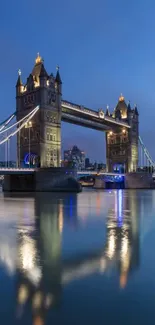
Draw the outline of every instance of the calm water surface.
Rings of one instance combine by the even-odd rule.
[[[85,190],[82,194],[37,194],[33,197],[24,196],[4,196],[0,192],[0,324],[11,325],[18,324],[27,325],[31,324],[38,325],[46,324],[87,325],[105,324],[134,325],[155,325],[155,191],[101,191]]]

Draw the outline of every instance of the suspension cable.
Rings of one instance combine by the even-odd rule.
[[[32,113],[31,111],[31,114],[24,123],[21,124],[20,127],[10,134],[4,139],[0,141],[0,145],[6,142],[7,141],[16,134],[29,122],[39,109],[39,107],[38,105]],[[21,123],[21,120],[20,121]]]
[[[139,141],[145,155],[145,156],[149,162],[151,166],[155,166],[155,163],[152,158],[150,154],[146,148],[140,136],[139,137]]]
[[[8,131],[9,130],[14,127],[21,123],[23,121],[30,116],[33,112],[38,111],[39,107],[38,105],[35,109],[34,109],[24,117],[20,120],[15,123],[9,127],[1,131],[0,134],[1,134]]]
[[[4,129],[11,121],[15,116],[17,114],[13,113],[10,117],[9,115],[9,118],[0,124],[0,131]]]

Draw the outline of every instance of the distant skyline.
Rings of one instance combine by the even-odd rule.
[[[0,62],[1,84],[1,99],[0,122],[15,110],[15,87],[18,69],[22,70],[22,77],[25,82],[32,69],[37,52],[44,58],[47,71],[55,73],[56,64],[59,64],[63,85],[63,98],[82,105],[95,109],[103,108],[105,111],[107,103],[112,111],[116,105],[121,92],[127,101],[131,100],[131,105],[137,104],[140,115],[140,133],[144,142],[155,160],[155,153],[154,143],[155,133],[154,121],[155,117],[155,31],[155,4],[153,0],[131,0],[127,2],[120,0],[91,0],[65,1],[37,0],[22,2],[17,0],[13,2],[2,2],[0,16],[0,31],[1,41]],[[72,125],[62,123],[62,140],[63,150],[75,144],[85,151],[87,156],[94,160],[105,161],[105,137],[104,133]],[[15,144],[11,149],[14,157]]]

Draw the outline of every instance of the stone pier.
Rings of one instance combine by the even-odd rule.
[[[115,182],[108,183],[107,181],[100,177],[101,176],[96,177],[94,187],[96,189],[102,189],[106,188],[117,189],[123,189],[121,188],[128,189],[154,189],[155,187],[155,181],[152,176],[152,174],[143,172],[132,172],[134,173],[129,173],[125,174],[124,181],[123,183]]]
[[[139,173],[134,172],[136,173],[127,173],[125,176],[125,189],[148,189],[155,188],[155,183],[153,179],[152,174],[145,172],[147,173],[141,172],[142,173],[138,172]]]
[[[94,188],[97,189],[105,189],[106,187],[105,180],[103,178],[97,177],[95,179]]]
[[[21,192],[19,191],[28,192],[81,192],[81,187],[77,180],[77,172],[73,169],[57,168],[46,168],[36,169],[34,172],[26,174],[13,173],[9,175],[5,175],[4,178],[3,191],[6,192]]]

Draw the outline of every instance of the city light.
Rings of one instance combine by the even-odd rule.
[[[32,121],[27,122],[25,124],[25,128],[31,128],[32,126]]]

